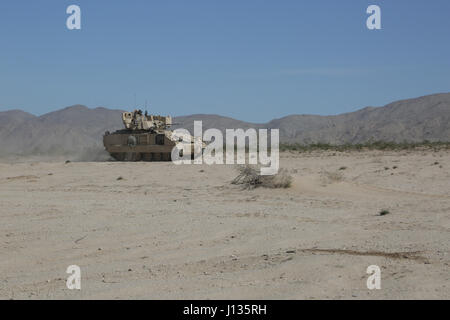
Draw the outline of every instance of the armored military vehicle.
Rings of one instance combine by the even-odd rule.
[[[194,137],[176,133],[170,130],[172,123],[172,118],[169,116],[164,116],[143,114],[141,110],[135,110],[132,112],[123,112],[122,119],[125,128],[111,133],[106,131],[103,137],[103,143],[106,149],[115,160],[122,161],[170,161],[172,150],[177,143],[181,144],[185,143],[190,144],[190,147],[178,148],[180,156],[183,156],[183,151],[191,154],[191,158],[195,155],[194,147],[200,145],[203,150],[203,144],[194,144]]]

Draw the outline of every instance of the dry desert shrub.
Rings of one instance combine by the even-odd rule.
[[[259,187],[272,188],[287,188],[291,187],[292,183],[292,177],[286,169],[282,169],[275,175],[266,176],[260,175],[260,169],[256,166],[244,165],[238,167],[238,176],[230,183],[238,185],[242,185],[244,189],[251,189]]]
[[[241,185],[248,189],[258,187],[261,183],[261,176],[260,176],[258,168],[254,166],[246,165],[241,165],[243,166],[238,166],[237,169],[239,173],[237,177],[233,179],[232,184]]]

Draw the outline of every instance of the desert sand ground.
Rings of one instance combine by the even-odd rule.
[[[321,152],[302,154],[289,152],[281,154],[281,167],[286,168],[295,179],[290,189],[264,189],[245,190],[229,183],[236,175],[236,167],[221,165],[212,166],[202,165],[176,166],[171,163],[65,162],[42,162],[0,163],[0,299],[11,299],[290,299],[450,299],[450,151],[414,151],[388,152],[368,151],[343,153]],[[66,289],[66,267],[74,264],[81,267],[81,290]],[[368,290],[366,269],[370,264],[381,267],[381,290]],[[390,214],[379,216],[381,209],[388,209]]]

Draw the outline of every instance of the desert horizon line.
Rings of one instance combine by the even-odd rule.
[[[450,91],[446,92],[441,92],[422,95],[414,97],[395,100],[383,105],[378,106],[368,105],[359,108],[353,111],[330,114],[295,113],[287,114],[281,117],[271,119],[264,122],[253,122],[244,120],[240,120],[240,118],[225,115],[217,113],[197,113],[178,115],[172,116],[173,118],[177,118],[197,116],[217,116],[227,118],[244,122],[251,124],[257,124],[259,125],[269,123],[272,121],[282,119],[293,116],[302,116],[325,117],[331,117],[349,114],[361,111],[368,108],[383,108],[392,104],[400,102],[429,97],[450,94]],[[85,104],[73,104],[64,107],[40,114],[29,112],[19,108],[15,108],[3,110],[0,111],[0,113],[18,111],[23,112],[38,118],[52,113],[61,111],[66,109],[79,107],[83,107],[89,110],[104,109],[115,111],[127,111],[131,110],[135,108],[142,110],[143,106],[139,106],[128,109],[123,109],[121,108],[101,106],[91,107]]]

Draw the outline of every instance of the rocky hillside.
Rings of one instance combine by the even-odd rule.
[[[419,142],[424,140],[435,141],[450,141],[450,92],[394,102],[383,107],[367,107],[358,111],[334,116],[300,115],[291,115],[262,124],[253,124],[222,116],[205,114],[177,117],[173,120],[181,127],[192,131],[194,120],[203,120],[203,129],[214,128],[222,129],[229,128],[279,128],[281,142],[306,144],[320,142],[333,144],[352,143],[361,143],[369,141]],[[19,110],[0,112],[0,156],[48,156],[55,155],[75,157],[82,159],[95,159],[102,150],[102,134],[107,130],[112,131],[122,127],[121,118],[121,110],[114,110],[103,108],[90,109],[84,106],[76,105],[43,115],[38,117]]]

